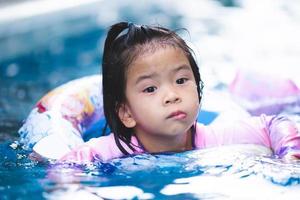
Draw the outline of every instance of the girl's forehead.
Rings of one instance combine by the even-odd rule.
[[[140,73],[145,73],[153,71],[157,71],[158,72],[168,70],[172,70],[173,68],[177,68],[184,65],[190,67],[189,61],[186,55],[182,49],[174,47],[175,46],[167,46],[162,48],[158,48],[154,51],[149,51],[144,53],[137,56],[129,66],[127,71],[127,75],[131,75],[135,74],[136,75]]]
[[[150,48],[148,44],[146,47],[136,48],[137,53],[135,57],[130,64],[131,66],[152,60],[154,62],[158,62],[160,61],[169,59],[169,61],[180,59],[184,59],[188,60],[188,59],[184,51],[180,48],[176,46],[172,45],[167,45],[159,44],[161,45],[150,46]],[[161,58],[159,60],[155,60],[159,58]],[[173,55],[173,60],[172,58]]]

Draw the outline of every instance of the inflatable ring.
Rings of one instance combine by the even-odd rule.
[[[294,81],[287,77],[283,77],[265,73],[261,72],[245,70],[238,70],[233,81],[229,84],[228,89],[231,95],[233,100],[237,102],[252,115],[259,115],[263,113],[269,115],[275,115],[286,111],[295,110],[295,108],[300,106],[300,90],[297,85]]]
[[[71,81],[51,91],[39,100],[34,108],[30,113],[22,127],[19,129],[20,141],[24,148],[29,150],[33,150],[42,156],[47,158],[56,159],[82,143],[90,138],[100,134],[101,126],[104,126],[105,122],[103,114],[103,105],[101,92],[102,90],[101,75],[93,75]]]
[[[77,146],[94,137],[100,137],[103,129],[106,123],[103,110],[102,91],[102,75],[93,75],[74,80],[56,88],[40,99],[25,121],[23,125],[19,130],[20,142],[26,150],[32,150],[45,158],[56,159],[60,158]],[[248,81],[252,79],[261,85],[264,78],[256,75],[250,77],[243,78],[244,74],[238,72],[236,79],[228,86],[231,93],[221,94],[215,91],[204,91],[204,97],[201,103],[201,109],[199,113],[197,121],[201,123],[206,124],[222,122],[236,118],[247,117],[251,114],[259,114],[252,111],[245,106],[242,107],[233,101],[231,96],[239,96],[241,98],[249,98],[267,95],[269,100],[275,96],[278,101],[286,96],[295,98],[288,104],[295,105],[300,105],[299,90],[292,82],[284,80],[278,82],[280,91],[280,97],[278,93],[271,94],[266,91],[261,94],[257,94],[257,89],[251,87],[254,83]],[[256,110],[264,108],[264,111],[273,112],[282,107],[279,101],[275,104],[268,104],[268,107],[259,106]]]
[[[20,142],[26,150],[32,150],[44,158],[53,159],[58,159],[73,149],[77,146],[94,137],[100,137],[103,129],[106,123],[103,110],[102,91],[102,75],[93,75],[74,80],[60,86],[51,91],[39,100],[31,112],[18,132],[20,136]],[[229,118],[223,116],[230,116],[230,119],[250,115],[246,111],[229,99],[222,95],[212,92],[206,91],[201,106],[197,121],[204,124],[216,123],[219,121],[223,121]],[[218,101],[222,98],[222,104]]]

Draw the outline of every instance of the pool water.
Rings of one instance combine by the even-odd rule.
[[[149,155],[146,154],[117,159],[107,163],[96,162],[89,165],[57,164],[51,161],[36,161],[30,158],[30,154],[19,145],[17,131],[37,100],[50,90],[70,80],[84,76],[100,73],[101,55],[104,34],[107,27],[115,21],[127,20],[139,23],[161,24],[171,28],[186,27],[190,30],[192,40],[200,41],[201,57],[203,73],[209,75],[204,78],[207,87],[223,89],[234,68],[244,62],[249,64],[249,52],[238,53],[226,45],[222,38],[232,41],[223,22],[234,15],[221,16],[217,13],[239,13],[243,6],[237,1],[199,1],[197,5],[200,11],[193,13],[177,1],[171,2],[152,1],[139,5],[129,1],[103,1],[99,0],[83,6],[41,15],[37,17],[22,18],[13,23],[0,21],[0,161],[0,199],[192,199],[300,199],[300,162],[285,161],[272,156],[267,149],[250,146],[235,146],[191,151],[182,153]],[[284,113],[300,124],[299,107],[295,106]],[[290,67],[294,62],[299,64],[293,55],[298,50],[285,43]],[[297,7],[282,3],[285,11],[293,14],[295,24],[299,18],[296,11]],[[208,49],[209,44],[204,41],[225,45],[219,48]],[[252,62],[253,65],[275,66],[273,62]],[[270,56],[266,52],[260,51],[266,57]],[[244,1],[246,6],[252,1]],[[235,34],[236,41],[241,41]],[[255,54],[259,60],[263,58]],[[292,75],[292,68],[288,68]],[[232,50],[233,55],[228,54]],[[220,70],[216,71],[218,65]]]
[[[18,148],[14,149],[9,143],[1,144],[1,199],[39,199],[43,198],[52,199],[167,199],[242,199],[287,199],[299,199],[300,181],[300,162],[286,162],[272,157],[267,149],[255,146],[231,146],[212,149],[198,150],[181,153],[152,155],[146,154],[117,159],[107,163],[97,162],[87,165],[45,163],[29,160],[27,152]]]

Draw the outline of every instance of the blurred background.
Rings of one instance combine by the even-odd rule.
[[[248,0],[150,0],[67,0],[63,1],[53,0],[0,0],[0,141],[6,140],[6,138],[17,137],[17,131],[37,100],[52,89],[70,80],[91,74],[101,73],[101,64],[103,44],[107,28],[114,23],[121,21],[129,21],[139,24],[161,25],[172,29],[185,28],[189,31],[179,33],[194,48],[206,88],[212,88],[229,83],[238,69],[242,68],[260,71],[287,77],[293,80],[299,85],[298,69],[300,65],[300,1],[290,0],[262,0],[258,1]]]

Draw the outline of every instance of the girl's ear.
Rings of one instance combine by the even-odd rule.
[[[118,115],[120,119],[124,125],[125,126],[128,128],[132,128],[136,126],[136,122],[131,113],[130,109],[127,104],[123,104],[119,107],[118,114]]]

